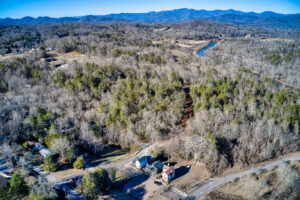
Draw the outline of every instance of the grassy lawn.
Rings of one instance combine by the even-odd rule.
[[[51,172],[50,174],[55,178],[58,180],[64,180],[81,174],[87,171],[87,168],[86,170],[73,168],[67,167],[63,167],[56,172]]]
[[[116,182],[122,182],[128,179],[128,177],[121,172],[117,170],[116,172],[115,181]]]
[[[113,162],[118,160],[126,156],[126,152],[125,152],[121,149],[113,145],[108,145],[110,146],[106,146],[101,153],[98,154],[100,155],[93,155],[89,156],[86,162],[87,162],[87,164],[93,167],[95,167],[100,164],[104,162]]]

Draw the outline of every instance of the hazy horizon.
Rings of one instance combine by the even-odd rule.
[[[225,2],[218,0],[208,1],[202,1],[191,0],[183,2],[178,0],[171,1],[167,0],[163,1],[156,0],[150,1],[144,1],[142,2],[135,0],[124,1],[120,0],[113,0],[106,2],[92,0],[88,0],[84,2],[77,0],[70,0],[62,1],[56,0],[48,1],[28,0],[16,1],[18,0],[6,1],[0,0],[2,5],[0,9],[0,18],[14,18],[16,19],[28,16],[36,18],[45,16],[54,18],[65,17],[70,17],[90,15],[102,15],[124,13],[140,13],[157,12],[185,8],[199,10],[205,10],[209,11],[216,10],[227,10],[231,9],[244,12],[254,12],[259,13],[269,11],[284,14],[296,14],[300,13],[300,2],[296,0],[287,0],[289,1],[277,0],[272,1],[270,0],[263,1],[255,0],[249,1],[249,0],[241,2],[242,1],[230,0]]]
[[[266,12],[273,12],[279,14],[291,15],[296,14],[300,14],[300,12],[298,13],[281,13],[269,10],[266,10],[261,12],[249,11],[245,11],[233,9],[212,9],[214,10],[203,9],[185,8],[175,8],[177,9],[165,10],[152,11],[142,12],[122,12],[116,13],[98,14],[92,14],[80,15],[66,16],[54,17],[45,15],[43,16],[38,16],[34,17],[29,15],[17,18],[9,17],[0,17],[0,18],[5,19],[3,18],[20,19],[27,17],[31,17],[37,19],[35,18],[44,17],[56,18],[69,17],[74,17],[91,16],[104,16],[112,14],[135,14],[144,13],[159,12],[170,11],[174,10],[187,9],[200,11],[201,10],[210,11],[223,10],[221,11],[231,10],[238,11],[246,13],[250,13],[253,12],[258,14]]]

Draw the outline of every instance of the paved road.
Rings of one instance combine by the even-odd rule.
[[[291,162],[296,160],[300,160],[300,153],[295,155],[294,155],[265,165],[260,167],[254,168],[244,171],[233,174],[223,177],[210,180],[199,185],[194,189],[188,193],[188,199],[198,199],[203,196],[207,193],[211,191],[215,188],[221,185],[229,182],[234,180],[234,179],[242,177],[250,174],[254,172],[257,172],[264,169],[268,170],[273,168],[287,161]]]

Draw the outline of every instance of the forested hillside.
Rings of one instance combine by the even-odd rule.
[[[131,23],[96,24],[77,23],[53,25],[1,27],[0,50],[3,55],[0,59],[0,117],[0,133],[1,143],[19,144],[34,139],[46,144],[45,138],[55,135],[64,136],[73,143],[89,151],[96,153],[100,152],[106,144],[117,144],[128,151],[138,148],[141,142],[146,143],[169,141],[163,148],[164,155],[179,156],[184,159],[202,162],[210,166],[214,173],[220,173],[225,169],[234,165],[247,166],[290,152],[300,150],[300,103],[299,62],[300,58],[299,33],[295,32],[290,36],[296,39],[284,40],[280,37],[288,37],[288,32],[263,29],[250,29],[220,24],[213,22],[194,21],[170,25]],[[193,116],[189,118],[185,127],[182,124],[187,96],[184,89],[188,87],[193,103]],[[207,44],[212,40],[218,43],[208,53],[208,57],[199,57],[194,50],[199,49],[198,44]],[[269,41],[262,38],[276,38]],[[245,39],[245,35],[252,36]]]

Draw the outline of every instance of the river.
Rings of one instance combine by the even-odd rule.
[[[200,49],[197,53],[198,55],[202,57],[205,56],[205,52],[217,44],[217,42],[212,42],[210,43],[209,43],[207,47]]]

